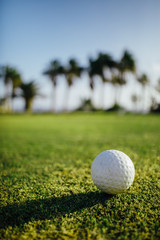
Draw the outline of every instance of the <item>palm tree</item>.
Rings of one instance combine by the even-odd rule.
[[[92,94],[91,99],[92,105],[93,103],[93,94],[95,87],[95,80],[97,76],[102,77],[103,77],[102,67],[100,65],[100,61],[99,63],[98,59],[94,59],[94,61],[91,57],[89,60],[88,74],[89,76],[89,83]]]
[[[115,104],[117,104],[118,100],[118,90],[120,90],[120,87],[124,86],[127,82],[126,73],[129,72],[133,74],[135,74],[136,70],[136,66],[135,61],[132,55],[129,51],[125,50],[122,56],[122,57],[119,62],[115,62],[114,67],[116,69],[116,73],[112,75],[112,84],[116,87],[115,100]],[[120,92],[119,93],[120,95]]]
[[[140,96],[136,95],[138,94],[135,94],[131,95],[131,100],[133,103],[133,109],[136,113],[137,111],[137,103],[139,102]]]
[[[132,55],[129,51],[125,50],[119,64],[119,68],[121,72],[122,76],[123,75],[127,72],[135,73],[136,69],[135,61]]]
[[[118,100],[120,96],[120,87],[121,87],[126,84],[126,82],[124,78],[121,78],[121,75],[113,75],[112,78],[112,83],[115,88],[115,95],[114,106],[117,105],[118,105]]]
[[[11,99],[13,103],[13,98],[16,97],[16,90],[18,86],[22,83],[21,75],[20,74],[16,69],[9,66],[5,66],[1,68],[1,72],[0,77],[2,77],[5,85],[6,87],[6,97],[8,108],[11,108],[10,103]]]
[[[46,70],[43,74],[47,75],[50,79],[53,85],[53,89],[52,98],[53,98],[52,111],[56,111],[56,91],[57,83],[57,79],[59,75],[64,73],[64,70],[62,66],[58,60],[55,60],[51,62],[49,67],[48,70]]]
[[[137,80],[141,85],[142,86],[142,90],[143,102],[143,109],[144,111],[145,103],[145,95],[146,87],[149,83],[149,80],[146,74],[140,74],[142,75],[138,77]]]
[[[97,60],[98,65],[99,69],[99,74],[101,74],[102,81],[105,83],[106,82],[110,82],[111,79],[106,76],[106,71],[110,70],[111,72],[112,70],[115,66],[115,62],[112,57],[111,55],[104,53],[99,53]]]
[[[115,68],[116,64],[116,63],[111,56],[111,55],[104,53],[99,53],[98,57],[96,61],[97,64],[95,65],[97,66],[96,69],[97,74],[99,75],[101,79],[103,84],[101,94],[102,107],[103,109],[104,101],[104,84],[111,82],[112,77],[113,73],[113,69]]]
[[[71,58],[68,63],[68,64],[65,69],[64,67],[63,73],[65,74],[66,80],[68,87],[67,92],[66,90],[65,103],[65,110],[67,110],[67,105],[69,97],[69,90],[73,84],[76,79],[79,78],[80,78],[81,74],[83,70],[83,68],[79,66],[79,65],[76,59]]]
[[[22,83],[20,86],[21,91],[22,89],[22,95],[20,95],[24,98],[25,102],[25,111],[30,112],[31,112],[32,108],[33,101],[36,96],[39,95],[38,92],[38,88],[34,81],[32,81],[28,83]]]
[[[89,84],[92,92],[94,89],[95,85],[94,78],[97,73],[95,72],[97,72],[96,69],[96,61],[90,58],[89,61],[89,65],[88,69],[89,81],[90,79]]]

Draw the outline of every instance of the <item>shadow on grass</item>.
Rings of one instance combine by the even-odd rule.
[[[3,207],[0,208],[0,228],[4,228],[8,226],[22,226],[30,221],[50,219],[53,219],[57,217],[62,216],[61,217],[67,214],[82,210],[83,209],[89,208],[99,203],[104,204],[106,204],[108,199],[109,199],[113,196],[112,195],[108,195],[104,193],[100,192],[91,192],[87,193],[83,193],[68,195],[70,196],[55,197],[44,199],[30,200],[22,203],[10,205]]]

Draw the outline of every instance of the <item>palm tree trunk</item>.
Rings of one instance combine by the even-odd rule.
[[[143,95],[142,102],[142,112],[146,111],[145,110],[145,86],[142,86],[142,97]]]
[[[118,95],[118,100],[120,106],[121,94],[122,96],[123,85],[121,85],[117,88],[119,88]]]
[[[93,106],[94,104],[94,89],[90,89],[90,99]]]
[[[32,110],[32,106],[33,100],[31,99],[25,99],[25,111],[27,112],[31,112]]]
[[[90,93],[90,99],[92,104],[94,105],[94,82],[93,77],[90,77],[89,79]]]
[[[114,107],[117,103],[118,105],[118,86],[116,84],[114,88],[115,88],[114,104]]]
[[[66,89],[64,96],[64,112],[67,112],[68,110],[69,94],[70,90],[70,86],[67,86]]]
[[[52,113],[56,112],[56,87],[54,86],[52,91],[51,94],[51,112],[54,112]]]
[[[7,111],[9,111],[10,112],[12,108],[11,105],[11,84],[9,83],[7,84],[6,85],[6,95],[5,93],[6,97],[6,107]]]
[[[105,87],[105,83],[102,83],[102,85],[100,93],[100,108],[103,109],[104,109],[104,101]]]

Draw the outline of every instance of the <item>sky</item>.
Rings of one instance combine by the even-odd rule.
[[[50,98],[51,94],[52,86],[49,80],[43,73],[47,68],[51,60],[58,59],[64,64],[67,64],[68,59],[72,57],[76,58],[82,66],[87,65],[89,56],[95,58],[99,51],[111,54],[116,59],[120,59],[124,50],[127,49],[133,54],[137,64],[137,70],[139,74],[145,72],[153,84],[160,78],[160,0],[136,0],[132,1],[124,0],[80,0],[82,1],[71,0],[0,0],[0,65],[9,65],[17,68],[20,72],[25,82],[35,79],[39,86],[41,92],[45,94],[46,98],[36,100],[34,104],[34,108],[50,109],[51,100]],[[83,76],[83,81],[76,81],[70,92],[68,103],[70,109],[75,108],[80,103],[81,99],[90,97],[90,92],[87,81],[87,76]],[[63,108],[64,98],[66,88],[64,79],[61,79],[57,91],[57,109]],[[114,91],[111,86],[105,86],[106,107],[112,104],[112,96]],[[125,100],[129,98],[131,88],[126,88],[123,92],[121,100],[122,104],[128,102],[128,107],[132,107],[130,102]],[[96,87],[94,98],[95,104],[99,105],[99,97],[102,86],[99,82]],[[15,99],[15,108],[22,108],[23,102]],[[4,87],[1,81],[0,86],[0,96],[4,95]],[[136,86],[137,91],[140,93],[140,88]]]

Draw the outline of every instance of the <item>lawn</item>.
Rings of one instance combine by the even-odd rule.
[[[156,115],[138,116],[140,115],[127,115],[123,116],[114,114],[92,113],[76,113],[78,114],[60,115],[0,115],[0,239],[97,239],[160,239],[160,213],[159,209],[160,189],[160,116]],[[131,158],[135,166],[136,173],[134,182],[130,189],[123,193],[116,195],[108,195],[98,190],[93,184],[90,173],[90,169],[93,159],[101,152],[108,149],[116,149],[124,152]]]

